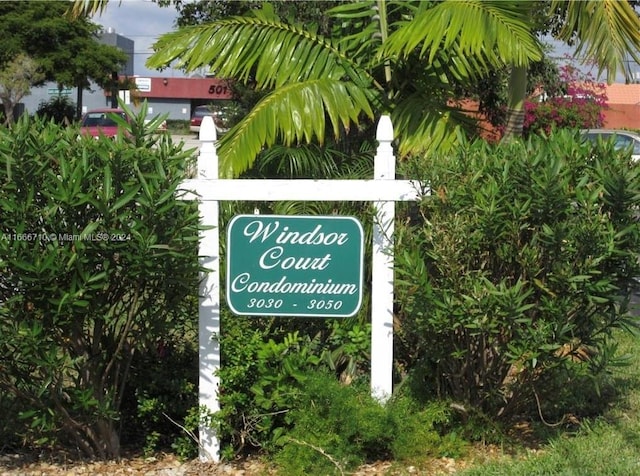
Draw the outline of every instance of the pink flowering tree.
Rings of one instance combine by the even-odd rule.
[[[585,73],[570,64],[560,67],[560,77],[563,84],[562,90],[564,94],[537,100],[531,100],[525,101],[525,114],[523,131],[526,136],[532,133],[544,132],[548,134],[553,128],[574,128],[581,129],[602,127],[604,120],[604,111],[607,107],[607,100],[605,84],[594,80],[593,76],[589,73]]]

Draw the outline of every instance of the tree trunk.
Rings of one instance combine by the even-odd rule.
[[[11,101],[6,98],[2,98],[2,102],[4,109],[4,125],[10,125],[14,122],[13,110],[15,106],[14,102]]]
[[[75,119],[79,121],[82,115],[83,97],[83,89],[82,87],[79,83],[77,86],[76,108],[76,115]]]
[[[509,81],[507,118],[503,140],[510,140],[516,137],[521,137],[523,133],[523,127],[525,111],[524,110],[524,103],[526,94],[527,80],[527,68],[524,66],[517,66],[513,65],[511,71]]]
[[[97,423],[97,432],[98,441],[94,441],[96,445],[100,445],[99,452],[105,457],[109,459],[120,459],[120,437],[115,427],[115,423],[113,419],[104,418],[99,420]]]

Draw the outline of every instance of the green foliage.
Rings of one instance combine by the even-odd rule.
[[[66,96],[61,95],[52,98],[48,101],[44,101],[40,103],[36,112],[37,115],[45,119],[53,120],[55,123],[68,125],[74,120],[76,112],[76,105]]]
[[[238,454],[260,449],[273,456],[286,474],[331,474],[338,468],[351,468],[360,463],[390,456],[403,461],[416,461],[431,456],[458,455],[464,452],[465,444],[455,433],[442,436],[452,423],[450,412],[445,403],[424,404],[399,394],[386,406],[371,398],[367,379],[363,370],[368,368],[370,331],[356,322],[307,320],[284,321],[277,319],[234,317],[223,314],[221,342],[223,365],[220,370],[221,386],[220,396],[221,410],[215,414],[214,422],[222,439],[222,455],[229,459]]]
[[[131,381],[124,396],[121,412],[122,442],[128,446],[142,446],[145,453],[152,453],[172,447],[179,456],[184,458],[196,455],[197,447],[192,431],[197,430],[197,420],[194,428],[192,424],[192,413],[198,408],[197,373],[198,366],[197,339],[197,332],[192,328],[195,323],[193,319],[185,320],[184,324],[165,336],[161,336],[146,348],[141,350],[133,359],[130,372]]]
[[[265,93],[248,114],[221,139],[219,152],[224,174],[239,174],[248,169],[264,146],[322,142],[332,137],[349,140],[352,131],[370,126],[373,116],[390,112],[399,137],[399,150],[402,155],[452,145],[460,128],[473,128],[473,120],[450,104],[453,84],[460,83],[468,86],[496,63],[503,65],[510,60],[522,62],[540,58],[539,42],[531,33],[526,13],[529,7],[501,2],[380,2],[361,2],[345,2],[327,11],[322,26],[288,22],[277,16],[269,4],[244,16],[217,18],[213,22],[184,28],[164,36],[153,46],[156,52],[149,60],[149,66],[160,67],[173,63],[192,71],[204,65],[215,69],[219,75],[233,79]],[[509,31],[509,42],[502,41],[495,31]],[[415,53],[422,46],[422,54]]]
[[[197,288],[197,207],[176,197],[176,188],[185,176],[187,156],[165,135],[153,134],[158,120],[145,125],[145,109],[133,118],[128,134],[122,133],[112,140],[82,137],[76,127],[63,128],[53,123],[24,117],[10,130],[0,130],[0,214],[0,368],[0,388],[20,399],[28,409],[22,416],[44,436],[70,438],[81,451],[90,456],[117,456],[120,448],[117,424],[135,353],[154,347],[159,337],[169,335],[193,315],[195,301],[189,298]]]
[[[221,348],[223,364],[219,371],[221,382],[220,400],[221,410],[215,414],[215,423],[220,432],[224,454],[228,457],[260,448],[271,451],[277,447],[276,441],[294,425],[289,413],[305,390],[309,372],[321,371],[331,373],[337,381],[348,382],[358,380],[368,373],[370,335],[368,326],[362,327],[356,320],[288,319],[231,316],[223,311],[222,319]]]
[[[343,382],[349,382],[361,372],[368,370],[370,358],[371,326],[368,324],[362,326],[356,323],[352,328],[343,325],[338,321],[333,321],[331,332],[327,340],[328,345],[323,355],[325,361],[329,368],[337,374]]]
[[[317,367],[321,359],[313,350],[318,348],[307,335],[301,335],[298,331],[288,332],[280,329],[267,320],[241,318],[236,316],[229,320],[221,337],[221,347],[225,364],[220,370],[221,386],[221,410],[216,415],[216,420],[224,439],[233,452],[240,452],[251,447],[270,447],[274,438],[274,433],[290,424],[286,414],[295,400],[305,377],[304,372]]]
[[[319,357],[313,354],[313,343],[303,337],[297,331],[285,335],[283,341],[277,344],[272,338],[262,345],[257,354],[259,379],[250,389],[254,395],[257,405],[266,411],[275,411],[287,407],[292,400],[292,389],[304,383],[305,378],[304,371],[318,365],[320,361]]]
[[[567,132],[493,147],[481,142],[469,144],[454,155],[431,157],[415,162],[408,174],[421,177],[431,186],[432,194],[424,198],[405,225],[398,229],[396,264],[400,329],[398,333],[407,367],[423,375],[413,381],[417,387],[429,388],[440,397],[448,396],[491,417],[509,418],[524,411],[536,414],[536,395],[544,401],[548,398],[544,384],[553,377],[558,385],[568,385],[576,375],[575,367],[595,378],[611,367],[610,336],[615,328],[631,329],[636,323],[627,313],[628,299],[638,272],[639,227],[635,211],[640,197],[639,166],[623,153],[616,153],[609,145],[593,148]]]
[[[295,405],[290,412],[290,418],[293,423],[292,429],[276,440],[280,447],[274,459],[284,473],[293,475],[314,474],[342,474],[364,463],[389,458],[404,462],[414,462],[430,456],[459,455],[464,451],[464,443],[454,436],[442,437],[439,431],[451,422],[451,416],[444,403],[422,407],[406,396],[399,396],[386,405],[382,405],[370,396],[370,390],[365,382],[361,381],[348,386],[340,384],[332,374],[320,372],[307,375],[304,386]]]
[[[385,48],[386,52],[407,55],[415,48],[419,49],[421,56],[428,57],[430,63],[437,57],[439,48],[451,49],[460,54],[469,54],[468,62],[461,62],[454,67],[460,76],[467,76],[479,73],[489,64],[496,65],[507,63],[522,66],[541,59],[541,52],[539,43],[531,33],[531,24],[528,17],[530,6],[498,1],[480,1],[468,0],[455,2],[440,2],[433,5],[423,4],[418,8],[411,22],[405,22],[403,28],[392,34]],[[504,41],[504,37],[510,37],[513,41]],[[483,36],[477,33],[484,32]]]
[[[394,460],[406,462],[418,461],[430,457],[449,457],[453,458],[462,456],[467,448],[465,441],[459,437],[454,428],[454,417],[446,401],[436,401],[424,403],[404,395],[394,397],[388,405],[387,410],[391,424],[392,432],[392,439],[390,447]]]
[[[232,317],[227,315],[228,323],[223,323],[223,331],[220,336],[221,350],[221,358],[225,363],[219,370],[220,382],[220,402],[221,410],[217,412],[215,420],[225,447],[232,448],[226,451],[232,455],[235,451],[241,452],[246,444],[260,446],[260,437],[253,437],[254,427],[250,414],[259,414],[251,397],[250,388],[257,379],[257,353],[262,343],[263,331],[257,322],[241,317]]]
[[[361,385],[341,386],[332,375],[320,373],[306,377],[304,389],[300,394],[300,400],[291,411],[290,420],[295,423],[293,429],[279,438],[278,443],[283,447],[275,456],[276,462],[283,467],[283,472],[294,475],[311,474],[336,474],[336,468],[351,469],[362,463],[369,457],[384,458],[389,455],[389,440],[388,421],[383,407],[368,395],[368,389]]]
[[[191,459],[197,456],[198,449],[198,444],[197,433],[203,419],[210,425],[213,418],[205,412],[201,412],[200,407],[194,406],[188,410],[182,425],[183,434],[174,438],[171,447],[179,457],[185,459]]]
[[[569,43],[576,40],[576,57],[582,56],[593,59],[598,68],[597,76],[601,78],[603,71],[607,71],[606,77],[608,82],[613,83],[616,78],[616,72],[621,71],[629,78],[629,72],[625,72],[625,68],[629,55],[636,61],[640,61],[638,54],[638,48],[640,41],[638,33],[638,17],[631,2],[618,2],[614,0],[608,0],[596,2],[582,6],[559,0],[555,0],[551,3],[550,12],[564,20],[556,38]],[[586,21],[585,12],[589,11],[590,21]]]
[[[72,18],[64,15],[70,6],[64,2],[26,2],[12,1],[0,3],[0,28],[4,31],[13,31],[12,35],[6,35],[0,39],[0,69],[22,53],[31,57],[40,65],[43,76],[40,81],[51,81],[60,85],[69,86],[89,87],[91,80],[102,86],[110,79],[112,71],[117,71],[127,62],[127,55],[119,48],[99,42],[97,37],[101,26],[89,21],[88,17]]]
[[[39,64],[26,54],[21,53],[4,65],[0,66],[0,101],[3,107],[3,113],[5,117],[5,124],[13,124],[13,110],[23,97],[29,94],[32,86],[42,80],[44,76],[41,72]]]
[[[627,55],[635,59],[640,45],[639,20],[629,2],[606,0],[598,2],[509,2],[500,0],[388,1],[336,2],[336,6],[323,12],[322,2],[293,7],[294,16],[282,10],[282,2],[263,2],[259,6],[221,2],[179,5],[181,25],[191,25],[163,35],[155,45],[147,66],[159,68],[174,64],[190,72],[202,67],[266,94],[244,118],[221,139],[219,152],[224,174],[237,175],[248,169],[263,148],[275,145],[296,146],[302,143],[323,142],[330,134],[343,141],[354,128],[367,127],[375,116],[391,114],[397,134],[399,154],[403,156],[456,146],[461,131],[477,134],[476,121],[455,105],[461,91],[477,91],[478,83],[499,82],[499,71],[505,67],[517,72],[509,83],[508,133],[522,132],[521,115],[526,90],[527,68],[544,57],[539,32],[550,31],[558,38],[571,42],[613,80],[617,71],[628,73],[622,66]],[[496,95],[482,95],[483,109],[497,100]],[[538,77],[551,72],[544,66]]]

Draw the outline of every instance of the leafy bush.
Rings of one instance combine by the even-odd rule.
[[[355,320],[288,319],[230,316],[227,310],[223,310],[222,318],[221,349],[223,364],[219,370],[221,410],[214,415],[221,439],[224,457],[231,458],[238,454],[257,450],[274,451],[278,446],[275,442],[293,427],[290,410],[296,406],[301,394],[306,391],[306,382],[309,373],[317,372],[330,373],[335,381],[348,382],[361,378],[367,368],[370,335]]]
[[[135,354],[155,346],[159,337],[172,333],[195,314],[194,299],[189,298],[196,291],[198,274],[197,244],[198,212],[194,204],[176,199],[176,187],[184,179],[187,156],[165,135],[152,134],[159,121],[144,124],[145,109],[131,120],[130,134],[122,134],[112,140],[80,137],[77,128],[64,128],[39,119],[22,118],[11,130],[0,130],[0,327],[0,389],[15,396],[30,408],[21,416],[42,435],[52,439],[62,434],[87,456],[116,457],[120,450],[118,421]]]
[[[371,397],[367,378],[356,372],[346,385],[330,363],[335,355],[359,361],[363,336],[369,337],[357,323],[352,323],[329,321],[325,323],[327,337],[321,338],[322,332],[304,332],[301,322],[320,324],[319,320],[287,320],[259,318],[231,317],[223,315],[224,331],[221,336],[222,359],[220,396],[221,410],[214,416],[222,441],[223,457],[230,458],[241,452],[261,450],[273,456],[286,474],[331,474],[339,468],[352,468],[361,463],[391,456],[406,462],[434,455],[456,455],[465,449],[463,442],[455,436],[441,437],[441,430],[451,423],[450,412],[444,403],[424,404],[398,394],[388,405],[382,405]]]
[[[76,106],[67,96],[56,96],[48,101],[44,101],[40,103],[36,112],[39,117],[53,121],[58,124],[63,124],[67,125],[72,123],[76,115]]]
[[[463,455],[467,448],[466,442],[458,436],[454,429],[455,420],[450,407],[445,400],[426,402],[420,402],[414,398],[403,394],[395,396],[386,407],[392,436],[390,443],[390,451],[395,461],[416,462],[429,457],[459,457]]]
[[[318,347],[308,336],[295,331],[286,330],[275,325],[272,319],[245,318],[234,316],[225,327],[221,337],[222,358],[224,363],[219,372],[221,380],[220,402],[221,410],[215,415],[225,447],[225,455],[229,457],[240,452],[256,448],[271,449],[276,434],[291,426],[287,413],[296,400],[307,371],[317,367],[320,362]]]
[[[562,86],[563,94],[558,94],[537,102],[525,101],[525,115],[523,129],[525,135],[542,132],[548,135],[555,128],[565,128],[582,129],[603,127],[604,119],[603,111],[607,108],[606,84],[595,82],[591,76],[582,74],[577,68],[568,65],[561,68],[560,79]]]
[[[285,474],[297,475],[314,474],[342,474],[364,463],[394,458],[400,461],[409,462],[431,457],[460,454],[464,451],[465,443],[455,437],[447,438],[441,436],[440,430],[451,422],[450,413],[444,402],[421,406],[406,396],[399,395],[385,406],[370,396],[369,386],[362,380],[349,385],[339,384],[334,375],[324,372],[314,372],[306,375],[296,403],[290,410],[289,418],[292,423],[291,430],[281,435],[276,442],[281,448],[276,451],[275,460]]]
[[[0,412],[3,416],[0,420],[0,441],[2,441],[2,452],[11,447],[20,445],[20,433],[19,429],[27,430],[19,419],[19,414],[26,409],[20,400],[13,395],[6,392],[0,392]]]
[[[289,418],[293,425],[292,430],[284,434],[276,441],[284,447],[276,455],[276,462],[283,466],[285,474],[333,474],[337,468],[347,469],[355,467],[368,459],[384,459],[390,455],[389,447],[392,433],[388,430],[389,422],[384,407],[369,396],[369,389],[361,385],[342,386],[333,375],[318,373],[305,375],[304,390],[299,392],[299,400],[290,410]]]
[[[148,342],[149,348],[141,348],[132,361],[130,373],[131,379],[124,396],[121,411],[122,443],[130,447],[142,447],[144,452],[149,454],[172,447],[181,458],[196,457],[197,447],[192,434],[198,427],[189,425],[190,416],[198,407],[198,392],[197,388],[198,370],[197,330],[193,329],[195,319],[185,321],[186,326],[169,330],[168,334],[160,337],[154,342]]]
[[[492,417],[506,418],[535,409],[536,400],[548,398],[543,383],[553,378],[567,387],[577,367],[593,377],[603,372],[611,362],[610,337],[613,329],[633,327],[634,322],[627,312],[627,303],[638,269],[639,232],[637,210],[640,198],[640,166],[607,144],[594,148],[566,131],[549,137],[532,137],[528,141],[490,146],[480,141],[470,144],[451,156],[436,156],[412,163],[409,174],[423,178],[433,190],[411,214],[407,224],[398,228],[396,267],[398,277],[399,329],[397,337],[404,366],[422,377],[413,379],[417,386],[440,397],[451,397],[471,411],[480,411]]]

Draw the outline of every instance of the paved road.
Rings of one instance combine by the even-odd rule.
[[[199,142],[198,138],[196,134],[191,134],[189,135],[172,135],[172,139],[174,143],[178,143],[182,141],[186,142],[185,143],[184,149],[196,148],[200,147],[199,146]]]

